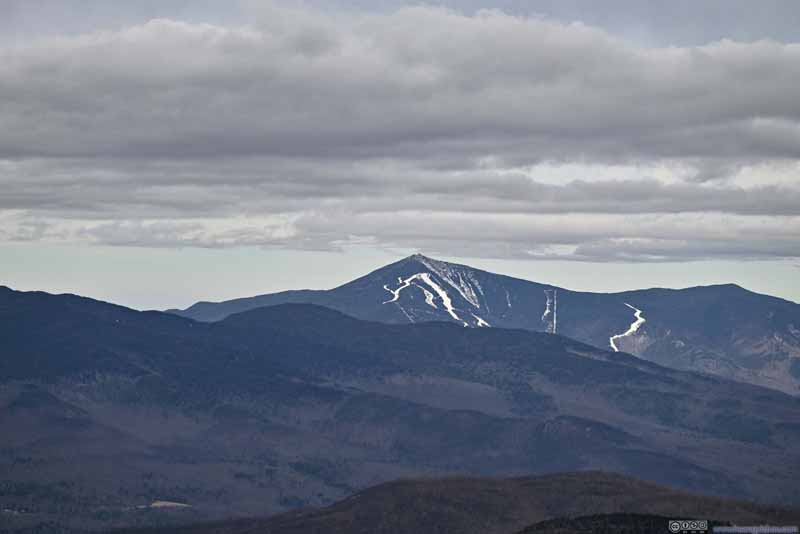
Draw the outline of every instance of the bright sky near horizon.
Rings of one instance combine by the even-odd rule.
[[[183,307],[199,299],[218,300],[286,289],[333,287],[415,251],[497,272],[576,289],[602,291],[729,282],[800,302],[800,3],[789,0],[642,1],[536,0],[450,0],[431,6],[394,0],[269,1],[149,0],[118,2],[95,0],[5,0],[0,8],[0,286],[78,293],[140,308]]]

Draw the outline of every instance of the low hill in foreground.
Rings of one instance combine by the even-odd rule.
[[[584,528],[604,527],[647,528],[660,524],[659,530],[648,529],[648,533],[667,532],[667,518],[695,518],[742,525],[754,524],[795,525],[800,523],[800,511],[763,506],[751,503],[701,496],[609,473],[589,471],[518,478],[455,478],[404,480],[377,485],[325,508],[282,514],[268,518],[230,521],[153,530],[149,529],[116,531],[120,534],[229,534],[406,534],[497,534],[561,532],[582,532]]]

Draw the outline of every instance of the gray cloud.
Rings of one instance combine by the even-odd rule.
[[[705,0],[701,3],[691,0],[674,0],[667,2],[656,0],[605,0],[601,3],[594,0],[494,0],[491,5],[508,13],[525,16],[541,16],[566,22],[579,21],[604,29],[610,33],[624,36],[639,43],[653,46],[686,45],[697,45],[728,38],[744,41],[750,41],[768,38],[790,42],[797,39],[797,29],[800,25],[800,6],[793,0],[762,0],[756,4],[749,0]],[[354,8],[389,11],[408,4],[403,0],[305,0],[310,4],[329,10]],[[486,7],[487,3],[481,0],[445,0],[436,4],[450,7],[465,13],[472,13]]]
[[[572,159],[577,153],[596,159],[628,159],[638,157],[797,157],[800,153],[800,113],[794,90],[800,82],[800,45],[766,42],[748,43],[721,42],[694,48],[642,49],[592,28],[483,12],[471,18],[432,8],[410,8],[388,15],[365,15],[341,20],[308,12],[274,11],[257,27],[227,28],[159,20],[126,30],[46,40],[0,52],[0,95],[3,99],[0,154],[9,157],[57,156],[202,157],[254,154],[347,157],[400,156],[430,157],[450,148],[467,161],[476,155],[493,154],[519,162]]]
[[[394,212],[401,209],[453,212],[528,214],[597,213],[613,214],[718,212],[739,215],[800,215],[800,188],[771,184],[746,188],[726,183],[709,185],[693,182],[664,183],[654,178],[588,180],[575,178],[563,183],[542,183],[519,171],[497,174],[494,170],[444,171],[413,167],[391,161],[333,165],[330,161],[265,158],[237,159],[230,161],[190,161],[149,163],[46,160],[16,165],[0,174],[9,191],[0,200],[0,208],[34,210],[56,216],[102,218],[121,213],[130,218],[169,217],[173,218],[224,217],[237,213],[254,215],[311,211],[323,207],[359,212]]]
[[[800,18],[800,8],[794,0],[762,0],[756,4],[749,0],[705,0],[701,5],[693,0],[606,0],[601,3],[591,0],[492,0],[491,5],[495,8],[514,15],[543,17],[564,22],[579,21],[644,45],[659,46],[703,44],[728,38],[741,41],[768,39],[786,42],[796,41]],[[222,3],[216,0],[138,0],[134,2],[109,2],[105,0],[4,0],[0,6],[0,40],[24,40],[32,35],[72,34],[91,31],[97,28],[117,28],[127,25],[140,24],[154,18],[169,18],[194,22],[213,22],[221,24],[239,24],[247,22],[250,8],[259,9],[263,2],[259,0],[233,0]],[[355,11],[390,12],[409,4],[404,0],[284,0],[283,5],[305,5],[329,12]],[[487,7],[487,2],[480,0],[443,0],[435,3],[465,14],[472,14]]]
[[[340,14],[260,6],[258,16],[245,26],[222,26],[161,19],[115,31],[36,39],[0,49],[0,216],[5,240],[76,241],[131,246],[268,246],[327,249],[358,243],[500,257],[552,257],[599,261],[656,261],[721,257],[754,258],[797,257],[800,228],[800,110],[795,93],[800,83],[800,45],[766,41],[745,43],[726,41],[691,47],[644,47],[589,26],[482,11],[470,16],[437,8],[408,8],[381,14]]]

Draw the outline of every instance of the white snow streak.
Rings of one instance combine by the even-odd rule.
[[[393,298],[382,303],[385,304],[397,301],[401,290],[404,289],[410,285],[410,281],[414,278],[413,277],[408,279],[404,281],[400,276],[397,281],[402,284],[395,290],[390,289],[387,285],[383,286],[385,290],[393,294]]]
[[[546,296],[546,308],[540,320],[546,324],[546,332],[555,334],[557,331],[557,289],[546,290],[543,290]],[[548,325],[548,318],[552,313],[552,322]]]
[[[447,312],[452,318],[460,322],[465,326],[469,326],[467,322],[460,318],[453,307],[452,301],[446,291],[432,280],[430,273],[417,273],[405,279],[397,278],[400,285],[397,289],[393,290],[384,284],[384,289],[393,294],[393,298],[383,303],[385,304],[395,302],[399,299],[400,292],[411,285],[413,281],[420,280],[427,284],[442,301]],[[430,305],[433,301],[433,297],[429,302],[426,294],[426,300]]]
[[[616,345],[615,340],[632,335],[638,331],[638,330],[646,321],[642,315],[642,311],[627,303],[624,304],[633,310],[634,310],[635,321],[631,324],[626,332],[610,337],[609,340],[610,345],[615,352],[620,352]]]
[[[510,299],[510,295],[508,291],[509,290],[505,290],[506,299],[508,308],[511,309],[512,307],[511,301]]]
[[[434,299],[434,295],[424,287],[422,285],[415,283],[414,285],[421,289],[424,292],[426,301],[427,304],[432,307],[438,309],[438,306],[435,304]]]
[[[490,327],[491,325],[483,319],[475,314],[470,314],[476,319],[477,323],[477,327]]]
[[[430,286],[433,290],[441,299],[448,313],[455,319],[461,322],[466,326],[469,325],[459,317],[456,313],[451,300],[447,292],[432,280],[429,273],[420,273],[419,275],[422,280]]]
[[[550,315],[551,311],[551,299],[550,294],[548,290],[544,290],[544,292],[546,296],[546,307],[543,314],[541,318],[542,322],[546,322],[546,318]]]
[[[449,264],[428,258],[420,257],[419,261],[437,275],[446,283],[456,289],[463,298],[476,308],[480,309],[480,302],[470,282],[476,285],[479,292],[483,293],[479,283],[474,278],[471,273],[462,273],[457,270],[452,268]],[[463,280],[466,275],[467,281]]]
[[[558,315],[557,296],[557,290],[553,289],[553,300],[554,298],[553,307],[553,334],[557,334],[557,319]]]

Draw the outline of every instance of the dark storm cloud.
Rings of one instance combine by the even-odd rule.
[[[161,19],[119,30],[35,39],[0,49],[0,182],[0,218],[6,239],[79,240],[120,245],[177,246],[254,245],[331,249],[348,242],[446,249],[449,253],[633,261],[709,257],[795,257],[798,248],[782,236],[799,234],[800,109],[795,91],[800,84],[800,45],[766,40],[746,43],[725,40],[694,47],[645,47],[593,27],[484,11],[469,15],[437,8],[408,8],[382,14],[338,13],[259,6],[257,19],[247,26],[223,26]],[[575,167],[568,176],[560,174],[563,166]]]

